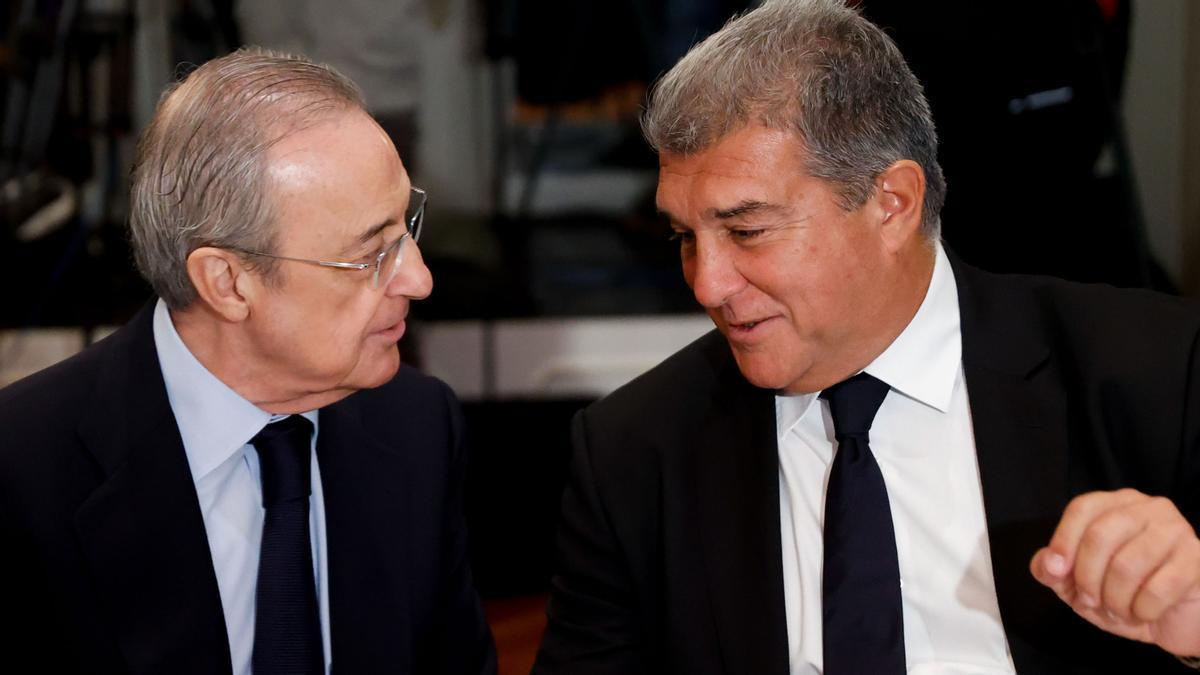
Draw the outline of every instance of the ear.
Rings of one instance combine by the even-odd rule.
[[[898,251],[920,236],[925,190],[925,175],[919,164],[911,160],[900,160],[890,166],[876,178],[876,190],[875,195],[881,219],[881,233],[888,248],[893,251]]]
[[[229,250],[213,247],[202,247],[193,251],[187,258],[187,268],[189,276],[202,302],[214,312],[230,322],[240,322],[249,316],[252,296],[261,285],[255,275],[251,274],[237,254]]]

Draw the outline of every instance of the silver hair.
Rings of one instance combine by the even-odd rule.
[[[768,0],[762,6],[734,19],[695,47],[654,86],[641,124],[648,142],[656,151],[687,155],[703,151],[729,133],[752,123],[795,133],[805,148],[806,169],[815,177],[828,181],[838,195],[842,208],[853,211],[873,195],[875,179],[894,162],[908,158],[921,166],[926,179],[921,232],[931,240],[938,238],[946,184],[937,158],[937,135],[923,89],[889,36],[839,0]]]
[[[355,84],[329,66],[314,63],[304,58],[249,46],[204,64],[164,91],[153,118],[139,139],[131,175],[130,229],[137,268],[171,309],[187,308],[198,296],[185,267],[188,256],[199,247],[208,246],[273,253],[276,243],[275,210],[266,175],[267,150],[282,139],[337,112],[365,108],[362,96]],[[277,262],[269,258],[246,259],[271,282],[275,279]]]

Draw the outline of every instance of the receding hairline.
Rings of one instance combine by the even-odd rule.
[[[330,66],[313,62],[304,57],[253,47],[245,47],[195,68],[164,89],[153,118],[139,140],[131,173],[131,213],[129,221],[138,268],[171,308],[185,307],[195,300],[195,290],[187,275],[186,258],[196,247],[214,246],[243,250],[271,251],[275,245],[275,215],[271,195],[265,194],[263,168],[267,151],[282,138],[344,110],[367,110],[358,86]],[[270,281],[277,265],[265,258],[251,263]]]

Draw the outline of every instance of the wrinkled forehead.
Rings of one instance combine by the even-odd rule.
[[[658,209],[682,219],[684,212],[729,208],[747,200],[770,201],[792,179],[806,176],[803,146],[793,134],[784,131],[755,126],[742,128],[723,137],[703,150],[689,153],[660,152],[658,188],[656,196]]]

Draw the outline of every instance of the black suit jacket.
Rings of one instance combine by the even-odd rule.
[[[559,536],[559,566],[548,611],[549,622],[535,674],[645,673],[783,675],[789,670],[782,576],[777,453],[772,392],[752,387],[740,374],[724,338],[714,331],[579,415],[574,426],[575,450]],[[1035,551],[1047,543],[1069,499],[1083,492],[1128,487],[1172,498],[1195,525],[1200,511],[1200,316],[1195,307],[1164,296],[1029,277],[998,277],[954,263],[961,308],[963,353],[1000,613],[1019,673],[1168,673],[1182,667],[1160,649],[1107,635],[1076,616],[1030,576],[1028,562]]]
[[[229,674],[230,654],[220,598],[204,526],[182,442],[166,394],[152,335],[152,308],[146,308],[130,325],[71,359],[0,391],[0,577],[9,629],[0,635],[0,668],[3,672]],[[355,394],[321,410],[317,448],[325,502],[333,673],[494,673],[495,653],[468,570],[461,492],[465,460],[458,404],[445,384],[404,367],[389,385]]]

